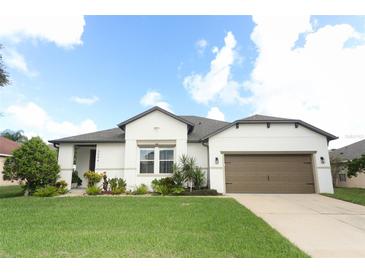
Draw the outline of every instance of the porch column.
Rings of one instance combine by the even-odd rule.
[[[67,187],[70,191],[71,187],[72,177],[73,166],[74,154],[74,144],[61,144],[59,145],[58,164],[59,164],[61,169],[60,172],[60,180],[65,180],[67,183]]]

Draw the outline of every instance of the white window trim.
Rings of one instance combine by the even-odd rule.
[[[159,172],[160,168],[160,156],[159,154],[160,150],[173,150],[173,160],[174,164],[176,161],[176,147],[168,147],[160,146],[162,147],[157,146],[153,147],[141,146],[142,147],[138,147],[138,155],[137,160],[138,158],[137,165],[138,171],[137,175],[140,176],[170,176],[174,173],[161,173]],[[140,166],[141,159],[140,156],[140,151],[142,150],[154,150],[154,173],[141,173]]]
[[[137,165],[138,170],[138,174],[141,175],[153,175],[154,173],[141,173],[141,170],[140,165],[141,161],[153,161],[154,165],[154,171],[155,173],[156,164],[156,148],[154,147],[139,147],[138,150],[138,167]],[[141,160],[141,156],[140,154],[141,150],[154,150],[154,160]]]
[[[162,147],[158,149],[158,172],[157,174],[164,175],[171,175],[174,173],[160,173],[160,161],[172,161],[170,160],[160,160],[160,154],[159,152],[165,150],[172,150],[173,152],[173,158],[172,160],[174,165],[175,161],[175,147]]]

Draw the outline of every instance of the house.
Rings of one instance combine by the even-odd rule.
[[[7,157],[11,156],[13,150],[14,150],[20,147],[21,146],[17,143],[4,137],[0,136],[0,185],[7,185],[11,183],[11,182],[3,180],[3,175],[2,173],[4,164]]]
[[[80,176],[88,170],[107,173],[108,177],[124,177],[130,189],[142,183],[149,185],[153,179],[171,175],[173,163],[183,154],[194,157],[198,165],[204,169],[207,175],[208,187],[222,193],[256,192],[261,193],[333,193],[328,147],[328,142],[337,138],[333,135],[300,120],[257,115],[229,123],[196,116],[179,116],[158,107],[154,107],[118,124],[116,128],[49,141],[59,148],[58,162],[61,168],[60,176],[70,184],[74,163]],[[85,178],[81,186],[86,186]]]
[[[365,139],[360,141],[359,141],[341,148],[330,151],[330,155],[332,159],[336,159],[339,163],[336,164],[338,165],[341,163],[361,157],[361,155],[365,154]],[[347,177],[346,170],[342,169],[334,175],[334,182],[336,186],[343,187],[350,187],[365,188],[365,173],[360,173],[355,177],[350,177],[352,178]]]

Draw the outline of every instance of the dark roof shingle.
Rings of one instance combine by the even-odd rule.
[[[69,137],[49,141],[52,143],[86,143],[109,142],[125,142],[125,137],[124,126],[129,123],[155,110],[158,110],[169,115],[174,118],[185,123],[189,126],[188,141],[191,142],[198,142],[206,139],[232,126],[237,123],[263,123],[267,122],[276,123],[297,123],[314,131],[325,136],[330,140],[336,139],[337,137],[311,125],[299,120],[260,115],[255,115],[242,119],[236,121],[232,123],[196,116],[178,116],[157,107],[154,107],[119,124],[119,128],[115,128],[96,132]]]
[[[337,157],[343,160],[350,160],[361,157],[361,155],[365,154],[365,139],[360,141],[359,141],[349,145],[345,146],[341,148],[330,151],[330,155],[334,157]]]

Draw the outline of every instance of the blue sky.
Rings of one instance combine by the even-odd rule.
[[[305,48],[306,40],[316,41],[316,54],[332,51],[321,47],[328,39],[333,39],[333,44],[346,40],[344,47],[358,47],[357,53],[361,58],[365,21],[364,17],[348,16],[315,16],[301,20],[291,18],[283,20],[255,18],[247,16],[87,16],[73,20],[60,18],[59,22],[49,22],[50,30],[43,30],[51,19],[37,19],[41,24],[32,31],[32,20],[21,18],[13,19],[13,32],[0,29],[0,41],[4,46],[2,51],[12,82],[10,86],[0,89],[0,109],[5,115],[1,118],[0,128],[23,129],[30,135],[40,135],[45,139],[66,136],[95,129],[99,130],[113,127],[119,122],[148,108],[154,101],[178,114],[192,114],[206,117],[212,108],[218,110],[210,116],[231,121],[257,112],[277,116],[284,116],[303,119],[344,138],[349,142],[362,137],[365,129],[357,124],[341,128],[328,122],[335,113],[335,109],[348,103],[332,92],[333,108],[329,107],[323,98],[328,95],[327,89],[320,97],[315,86],[332,88],[332,84],[328,83],[333,76],[341,75],[341,71],[330,71],[324,66],[322,71],[329,71],[322,78],[309,81],[304,77],[311,68],[302,71],[303,64],[295,75],[289,75],[299,64],[291,60],[289,56],[303,54],[301,60],[318,58],[314,51]],[[218,69],[214,70],[210,63],[216,59]],[[279,48],[284,48],[294,40],[295,44],[284,51]],[[16,29],[24,23],[29,31]],[[297,98],[293,108],[285,107]],[[256,39],[252,37],[255,27],[258,34]],[[346,69],[358,69],[359,63]],[[356,76],[345,73],[348,80]],[[314,90],[302,90],[304,79],[306,88]],[[44,120],[41,124],[28,120]],[[143,101],[143,97],[152,92],[150,97]],[[204,89],[211,89],[211,93],[207,95]],[[287,75],[278,74],[282,69]],[[327,26],[337,26],[333,30]],[[303,51],[294,51],[302,47]],[[333,52],[334,58],[339,52]]]

